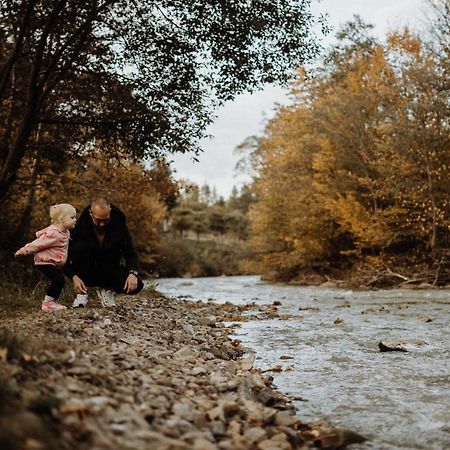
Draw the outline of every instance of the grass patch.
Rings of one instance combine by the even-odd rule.
[[[32,266],[22,264],[15,260],[4,262],[0,267],[0,318],[11,317],[24,312],[32,312],[40,309],[48,284],[48,280]],[[73,303],[74,293],[70,281],[66,279],[66,283],[60,299],[61,304],[68,306]]]

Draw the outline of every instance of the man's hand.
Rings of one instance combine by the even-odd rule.
[[[82,280],[76,275],[74,275],[72,279],[74,289],[77,294],[87,294],[87,288]]]
[[[15,256],[17,257],[18,256],[23,256],[27,255],[27,254],[26,250],[22,248],[23,249],[20,249],[15,252]]]
[[[137,289],[138,284],[138,281],[137,276],[131,273],[130,273],[125,281],[124,290],[126,293],[130,293]]]

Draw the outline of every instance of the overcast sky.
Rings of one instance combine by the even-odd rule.
[[[273,115],[275,104],[283,104],[288,102],[286,92],[276,87],[268,87],[262,91],[251,95],[241,95],[232,102],[228,102],[217,113],[217,118],[207,131],[213,138],[203,140],[201,144],[204,151],[198,158],[199,162],[193,161],[191,155],[173,155],[172,169],[176,171],[175,178],[187,179],[200,185],[207,183],[212,187],[216,188],[218,194],[226,198],[228,197],[234,184],[240,186],[247,178],[235,175],[235,165],[238,159],[233,153],[235,147],[241,143],[246,137],[261,133],[265,121]],[[351,19],[354,14],[359,14],[365,21],[375,25],[374,34],[382,38],[388,30],[398,28],[408,25],[415,29],[424,27],[424,14],[426,10],[425,0],[313,0],[313,11],[318,14],[323,13],[328,13],[328,23],[335,29],[341,24]],[[324,43],[331,43],[333,31]]]

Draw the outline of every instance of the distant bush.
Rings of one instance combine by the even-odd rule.
[[[165,235],[162,239],[155,253],[157,253],[154,270],[160,277],[173,277],[190,276],[194,277],[209,276],[232,275],[241,274],[240,262],[247,257],[247,251],[245,247],[213,241],[198,241],[180,238],[169,235]]]

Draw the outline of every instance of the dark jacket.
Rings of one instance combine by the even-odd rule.
[[[81,241],[89,247],[89,254],[95,264],[104,267],[114,267],[119,266],[122,258],[125,260],[127,270],[138,270],[139,266],[137,253],[133,245],[132,239],[126,223],[126,218],[124,213],[119,209],[111,204],[110,220],[106,226],[105,233],[105,238],[101,247],[94,230],[94,226],[90,215],[89,206],[85,208],[78,219],[75,227],[71,232],[71,241],[69,245],[69,253],[68,262],[64,268],[64,272],[70,278],[77,274],[75,269],[71,263],[71,251],[76,243]]]

